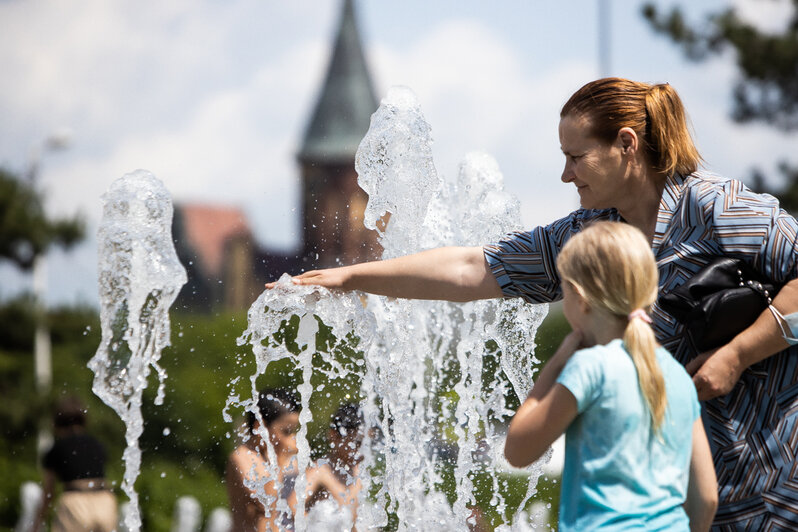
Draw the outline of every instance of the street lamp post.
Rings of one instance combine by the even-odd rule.
[[[599,76],[603,78],[611,75],[611,9],[610,0],[598,0],[598,44]]]
[[[35,310],[34,363],[35,382],[37,393],[43,397],[49,393],[52,383],[51,340],[46,318],[46,311],[47,307],[45,297],[47,286],[46,250],[35,255],[33,262],[33,287]],[[49,136],[40,144],[33,148],[28,171],[28,178],[32,187],[36,186],[39,176],[42,157],[46,153],[65,149],[69,146],[71,135],[65,130]],[[37,448],[40,456],[52,443],[52,435],[48,425],[42,424],[39,429],[37,443]]]

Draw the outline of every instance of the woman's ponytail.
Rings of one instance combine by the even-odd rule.
[[[635,131],[641,140],[650,164],[658,171],[667,176],[676,172],[685,175],[695,172],[702,161],[690,133],[685,109],[676,91],[668,84],[653,85],[621,78],[603,78],[586,84],[573,94],[563,107],[560,114],[561,118],[573,114],[590,118],[591,134],[597,138],[609,143],[614,142],[621,128],[628,127]]]
[[[646,125],[646,136],[649,146],[653,166],[667,175],[675,172],[683,175],[687,175],[696,171],[701,159],[689,131],[685,110],[680,98],[677,93],[670,85],[666,84],[651,85],[645,96],[645,107],[647,116]]]

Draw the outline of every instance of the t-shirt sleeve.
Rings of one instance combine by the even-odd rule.
[[[604,377],[602,358],[593,347],[575,352],[568,361],[558,377],[556,382],[567,388],[573,395],[577,402],[577,410],[581,415],[599,396],[602,389]]]
[[[615,210],[605,210],[601,211],[581,209],[546,226],[541,226],[529,231],[511,233],[497,243],[484,246],[484,256],[505,297],[521,297],[530,303],[541,303],[554,301],[561,298],[560,280],[556,268],[556,261],[560,250],[568,240],[590,222],[602,219],[619,219]]]

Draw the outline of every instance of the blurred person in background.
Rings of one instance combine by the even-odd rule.
[[[56,479],[62,484],[63,490],[55,507],[51,528],[53,532],[110,532],[117,527],[117,502],[105,479],[106,450],[98,440],[86,432],[86,409],[79,399],[70,396],[62,399],[57,403],[53,417],[55,442],[43,458],[44,477],[43,482],[43,501],[31,528],[31,532],[39,532],[49,514],[56,492]]]
[[[297,503],[297,494],[295,488],[298,471],[296,457],[298,450],[296,436],[299,426],[299,403],[292,393],[284,389],[275,388],[261,390],[257,404],[260,420],[250,411],[248,418],[249,437],[233,451],[227,463],[226,481],[232,516],[234,532],[254,532],[294,530],[294,519]],[[306,486],[309,500],[319,491],[325,490],[341,503],[345,502],[340,494],[346,489],[332,475],[320,473],[311,468],[308,473]],[[276,467],[271,467],[268,446],[261,436],[261,423],[269,438],[276,460]],[[270,501],[268,510],[264,505],[264,501]]]
[[[340,406],[332,416],[328,432],[329,451],[326,457],[318,461],[317,465],[308,471],[308,485],[320,487],[308,498],[308,508],[320,503],[321,513],[329,516],[334,514],[348,521],[353,527],[357,517],[358,496],[362,487],[359,475],[359,465],[362,460],[361,447],[364,435],[364,421],[362,411],[358,404],[347,403]],[[331,486],[338,489],[338,493],[331,492],[326,486]],[[343,515],[341,510],[346,509],[350,515]],[[335,507],[331,507],[333,499],[338,503]]]

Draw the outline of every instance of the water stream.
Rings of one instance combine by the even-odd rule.
[[[315,355],[328,375],[343,377],[354,372],[361,384],[360,392],[367,428],[363,451],[364,488],[358,511],[358,530],[387,525],[391,515],[400,530],[467,530],[474,525],[477,481],[493,495],[490,504],[505,518],[498,528],[524,530],[528,524],[508,510],[504,494],[506,469],[502,456],[504,433],[508,416],[507,396],[523,398],[529,390],[537,362],[533,357],[535,332],[548,311],[546,305],[528,305],[516,300],[493,300],[464,303],[396,299],[294,286],[285,274],[275,289],[264,291],[248,311],[248,326],[238,343],[251,345],[258,365],[251,379],[251,399],[230,398],[228,406],[238,404],[255,413],[258,377],[268,371],[271,363],[288,359],[302,371],[302,383],[297,390],[302,406],[298,461],[301,472],[311,463],[306,428],[311,418],[310,396],[324,391],[311,385]],[[369,195],[364,224],[376,230],[385,212],[391,217],[380,237],[385,259],[439,246],[471,246],[493,241],[520,226],[519,202],[503,191],[503,179],[495,160],[483,153],[467,154],[453,183],[440,179],[433,164],[431,131],[411,90],[396,86],[383,100],[358,150],[356,164],[360,185]],[[532,496],[541,468],[532,466],[525,498]],[[303,507],[303,474],[297,481],[298,507]],[[306,530],[305,516],[297,512],[296,530]],[[347,364],[346,352],[357,352],[357,364]],[[456,496],[447,498],[446,483],[453,482]],[[293,322],[295,340],[285,333]]]
[[[507,469],[502,457],[504,429],[511,413],[507,398],[523,398],[531,386],[536,361],[533,355],[535,332],[548,311],[546,305],[529,305],[516,300],[493,300],[464,303],[394,299],[295,286],[285,274],[275,289],[263,291],[248,311],[248,326],[237,342],[251,348],[256,360],[256,372],[250,376],[251,398],[229,397],[222,414],[232,423],[231,408],[256,413],[259,377],[269,372],[272,363],[288,360],[302,373],[297,392],[301,400],[298,464],[301,473],[312,463],[307,428],[312,419],[310,401],[314,394],[330,394],[314,383],[314,375],[322,372],[328,380],[356,378],[366,425],[362,469],[363,490],[357,513],[358,531],[392,524],[402,530],[467,530],[475,525],[478,490],[491,494],[490,504],[501,516],[498,529],[526,530],[529,522],[517,511],[511,512],[506,499]],[[89,364],[95,375],[93,391],[117,412],[126,425],[125,475],[122,487],[132,503],[124,527],[134,532],[142,527],[134,484],[142,461],[137,441],[142,432],[141,401],[152,368],[161,380],[155,403],[162,401],[165,373],[158,364],[161,350],[169,344],[169,308],[187,277],[177,258],[171,238],[172,204],[164,185],[149,172],[137,171],[116,180],[104,196],[103,219],[98,233],[102,342]],[[364,224],[379,231],[385,259],[439,246],[473,246],[492,241],[520,226],[519,203],[503,190],[503,178],[496,162],[484,153],[466,155],[453,183],[439,178],[433,161],[431,131],[411,90],[396,86],[381,103],[358,150],[356,164],[360,185],[369,195]],[[533,494],[541,469],[536,465],[529,470],[525,501]],[[304,507],[304,474],[299,475],[296,485],[300,508]],[[295,530],[309,530],[308,517],[298,511]],[[289,512],[286,501],[276,501],[278,511]],[[263,493],[262,501],[267,508],[273,503]],[[387,227],[378,222],[390,212]]]
[[[142,527],[138,498],[134,485],[140,471],[141,452],[137,442],[144,428],[141,411],[143,390],[147,387],[151,368],[158,372],[159,386],[155,403],[162,404],[166,373],[158,364],[162,350],[170,344],[170,321],[168,311],[187,277],[174,249],[171,231],[173,208],[170,196],[162,182],[149,172],[138,170],[117,179],[103,196],[103,215],[98,231],[98,273],[102,338],[96,353],[87,366],[94,372],[93,391],[120,416],[126,427],[125,471],[122,488],[130,501],[124,524],[129,531],[137,531]]]

